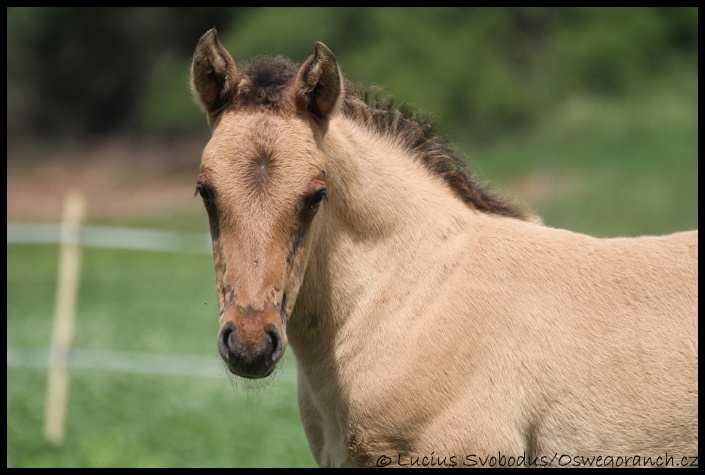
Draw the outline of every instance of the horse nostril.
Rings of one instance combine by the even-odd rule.
[[[274,363],[281,357],[283,350],[282,339],[280,334],[276,327],[272,324],[266,325],[265,331],[270,338],[272,343],[272,347],[271,358]]]
[[[222,327],[219,334],[218,348],[221,354],[226,358],[230,351],[230,346],[229,341],[231,336],[235,330],[235,325],[231,322],[226,322]]]

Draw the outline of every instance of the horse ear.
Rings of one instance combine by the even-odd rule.
[[[343,92],[342,76],[335,58],[330,48],[318,41],[315,45],[315,53],[302,65],[297,74],[295,88],[295,98],[298,109],[306,110],[315,117],[321,119],[329,118],[335,111],[342,100]]]
[[[197,103],[208,116],[208,123],[212,126],[215,120],[235,94],[238,80],[238,72],[232,57],[219,41],[216,29],[214,27],[204,34],[198,42],[194,55],[191,70],[191,88]]]

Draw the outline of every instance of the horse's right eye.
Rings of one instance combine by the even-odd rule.
[[[199,183],[196,187],[196,193],[200,195],[202,199],[205,206],[208,207],[213,203],[213,194],[210,188],[203,184]]]

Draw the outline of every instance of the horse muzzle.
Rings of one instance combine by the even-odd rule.
[[[276,324],[271,322],[272,318],[267,318],[266,312],[253,312],[239,313],[235,319],[226,320],[221,326],[218,336],[218,349],[221,356],[232,373],[238,376],[251,379],[268,377],[272,372],[283,354],[286,346],[286,338],[283,328]]]

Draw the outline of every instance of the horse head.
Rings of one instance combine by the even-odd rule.
[[[270,375],[287,347],[286,326],[302,282],[317,215],[325,205],[326,189],[326,157],[322,149],[322,141],[330,118],[340,106],[343,85],[339,69],[333,53],[322,43],[315,44],[315,52],[300,68],[288,62],[275,62],[263,70],[239,69],[212,29],[199,40],[192,63],[191,84],[195,98],[207,117],[213,135],[204,150],[196,190],[200,194],[209,217],[216,277],[216,288],[220,314],[220,327],[217,342],[219,352],[231,372],[245,378],[260,378]]]

